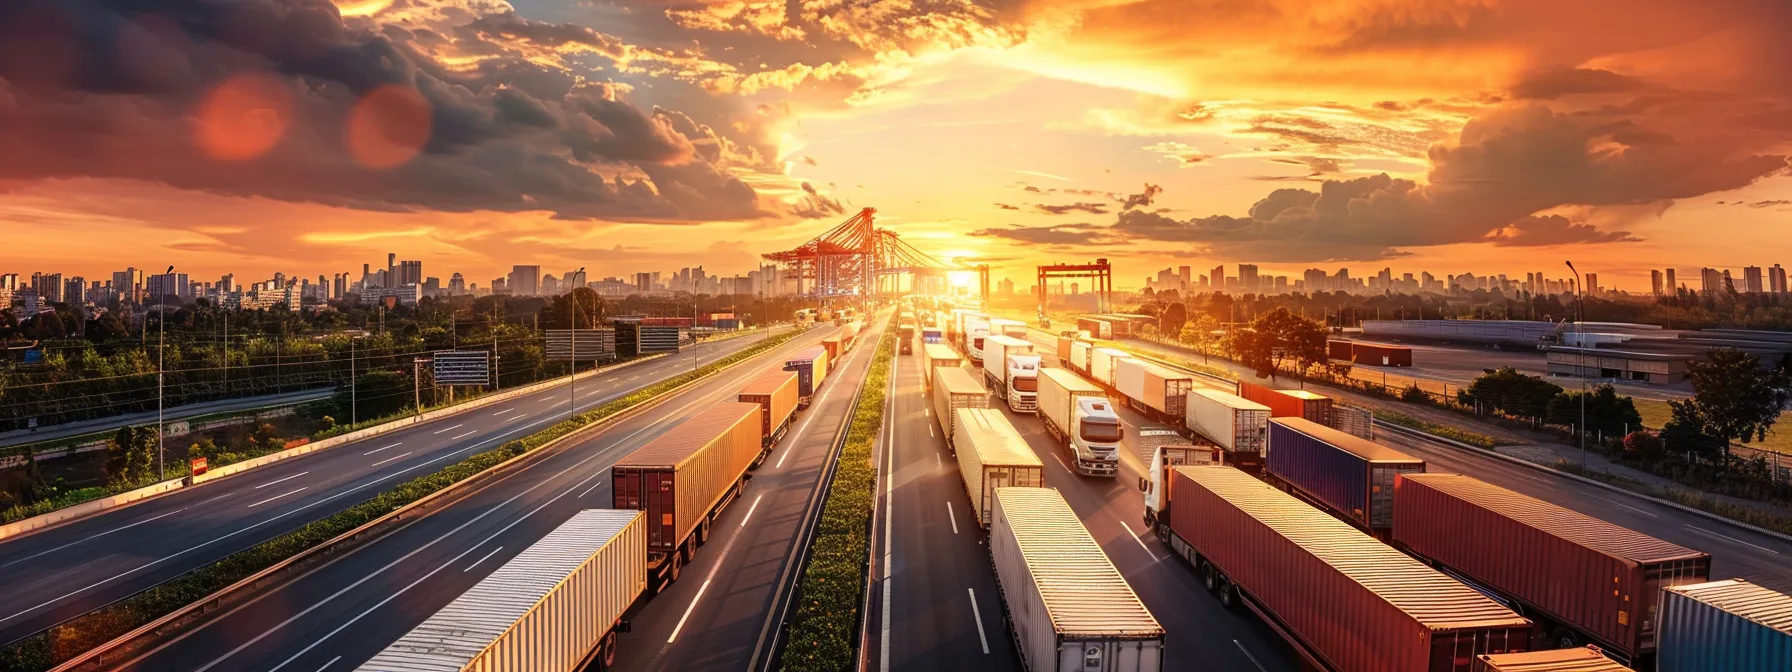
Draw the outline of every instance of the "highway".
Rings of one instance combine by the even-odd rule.
[[[166,408],[163,414],[164,421],[169,422],[227,412],[282,407],[327,398],[334,394],[334,387],[214,400]],[[24,429],[0,432],[0,447],[48,442],[73,437],[115,430],[126,425],[154,424],[158,414],[149,411],[82,420],[66,423],[42,426],[34,430]]]
[[[9,642],[348,508],[395,486],[566,418],[572,389],[563,386],[272,464],[192,488],[184,489],[0,543],[0,618],[0,642]],[[744,337],[695,346],[678,355],[620,367],[609,373],[581,380],[577,389],[580,410],[592,408],[694,367],[693,362],[708,362],[747,347],[756,339]]]
[[[236,607],[123,665],[129,670],[256,670],[264,672],[352,670],[581,509],[610,507],[609,466],[690,415],[732,396],[747,379],[783,361],[783,355],[816,343],[834,329],[822,327],[680,394],[642,415],[628,419],[484,485],[459,500]],[[618,670],[738,670],[759,641],[774,581],[791,550],[792,534],[819,475],[824,453],[871,358],[871,347],[854,348],[840,374],[828,376],[814,405],[800,413],[792,432],[753,476],[743,495],[719,516],[716,530],[678,582],[631,614],[632,632],[619,636]],[[862,343],[867,346],[879,331],[872,328]]]

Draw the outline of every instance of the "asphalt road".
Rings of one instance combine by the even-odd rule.
[[[572,390],[562,386],[526,397],[481,408],[273,464],[0,543],[0,633],[0,642],[10,642],[353,506],[403,482],[565,419]],[[710,361],[747,347],[755,339],[744,337],[695,346],[676,356],[621,367],[599,377],[582,379],[576,390],[581,410],[592,408],[691,368],[693,360]]]
[[[0,447],[44,442],[112,430],[127,425],[153,424],[157,418],[157,413],[150,411],[83,420],[67,423],[43,426],[33,430],[24,429],[0,432]],[[232,411],[281,407],[326,398],[334,394],[334,388],[322,388],[302,391],[215,400],[165,408],[162,417],[167,422]]]
[[[270,591],[122,666],[129,670],[237,670],[322,672],[353,669],[583,508],[608,508],[611,498],[607,469],[622,457],[701,409],[732,398],[739,386],[796,349],[816,343],[833,329],[817,329],[646,412],[490,483],[462,499]],[[632,613],[633,632],[620,636],[619,669],[738,670],[758,639],[773,579],[784,557],[803,501],[818,475],[822,451],[851,396],[851,385],[862,375],[870,348],[860,347],[848,358],[846,371],[823,382],[823,396],[797,419],[798,425],[750,481],[743,496],[724,511],[711,538],[676,584]]]

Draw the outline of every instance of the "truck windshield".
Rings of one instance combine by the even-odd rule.
[[[1013,381],[1013,386],[1016,391],[1037,391],[1037,377],[1016,377]]]
[[[1086,441],[1104,443],[1114,443],[1122,440],[1123,432],[1121,425],[1116,422],[1104,419],[1085,419],[1081,424],[1081,436]]]

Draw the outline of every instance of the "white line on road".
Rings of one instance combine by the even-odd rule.
[[[342,656],[339,655],[329,661],[319,668],[318,668],[317,672],[323,672],[323,670],[327,669],[335,663],[341,660]]]
[[[1068,473],[1074,473],[1067,465],[1059,455],[1054,452],[1052,455],[1053,459]]]
[[[1773,553],[1777,555],[1780,552],[1767,548],[1732,537],[1711,531],[1704,528],[1688,524],[1685,526],[1701,533],[1751,547],[1763,551]]]
[[[1659,517],[1657,514],[1635,507],[1625,504],[1621,502],[1597,495],[1588,495],[1595,498],[1651,517]]]
[[[1234,643],[1252,664],[1261,672],[1267,672],[1265,668],[1256,660],[1242,644],[1240,641],[1235,639]]]
[[[302,487],[295,490],[250,504],[247,508],[254,508],[260,505],[286,497],[303,491],[309,488],[305,487]]]
[[[373,467],[377,467],[385,464],[411,455],[415,451],[407,451],[407,452],[379,461],[369,466]]]
[[[496,412],[491,415],[495,416],[493,417],[514,412],[519,409],[515,407]]]
[[[449,439],[450,441],[457,440],[476,434],[477,430],[473,430],[456,436]]]
[[[92,535],[3,564],[0,564],[1,568],[29,560],[106,535],[180,513],[191,507],[183,507],[176,510]]]
[[[763,493],[757,496],[757,497],[744,516],[738,527],[744,527],[754,512],[763,497]]]
[[[934,455],[936,462],[936,469],[943,468],[943,464],[940,457],[937,451]]]
[[[955,535],[959,533],[958,527],[956,521],[955,510],[950,501],[946,501],[946,505],[948,510],[948,518],[951,523],[952,530]]]
[[[668,644],[673,643],[697,604],[710,584],[710,580],[706,579],[694,597],[667,640]]]
[[[467,567],[463,572],[463,573],[472,571],[471,570],[503,549],[503,546],[499,546]]]
[[[369,451],[362,454],[365,456],[374,454],[403,444],[401,441],[393,444]]]
[[[543,402],[554,398],[557,395],[551,394],[544,396],[535,400],[537,402]]]
[[[254,489],[260,489],[300,477],[308,474],[311,472],[307,471],[266,483],[260,485],[254,486]]]
[[[582,498],[598,487],[603,484],[603,480],[599,480],[584,491],[579,494],[577,498]],[[601,470],[599,473],[602,474]]]
[[[985,629],[981,621],[980,611],[977,604],[975,596],[974,589],[967,588],[971,603],[974,619],[976,622],[983,654],[988,655],[989,649]]]
[[[934,427],[930,422],[927,426],[930,437],[937,438],[934,429]]]
[[[457,429],[463,426],[463,424],[457,424],[434,432],[432,433],[436,435]]]
[[[1143,540],[1129,525],[1122,523],[1122,526],[1129,534],[1148,555],[1152,557],[1154,562],[1162,561],[1160,557],[1148,547]]]

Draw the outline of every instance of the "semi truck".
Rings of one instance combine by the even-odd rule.
[[[1279,390],[1241,380],[1237,384],[1237,395],[1244,398],[1264,405],[1270,408],[1272,417],[1299,417],[1322,425],[1331,426],[1330,412],[1333,404],[1332,398],[1303,390]]]
[[[1043,464],[1003,413],[997,408],[959,408],[953,410],[953,443],[960,448],[955,455],[962,481],[972,506],[972,514],[980,527],[988,528],[991,517],[991,501],[997,488],[1014,486],[1043,487]]]
[[[1070,453],[1072,467],[1078,474],[1089,475],[1115,476],[1118,472],[1119,449],[1124,439],[1123,426],[1101,389],[1064,368],[1042,369],[1038,381],[1038,413],[1048,433]]]
[[[712,520],[744,490],[749,468],[762,451],[760,404],[722,402],[689,418],[617,462],[611,469],[614,508],[643,510],[647,515],[647,544],[649,571],[655,580],[656,592],[678,579],[682,569],[708,539]]]
[[[1160,365],[1135,358],[1117,359],[1115,366],[1115,387],[1131,407],[1153,421],[1173,426],[1182,426],[1185,421],[1188,394],[1193,387],[1192,375],[1173,371]]]
[[[1167,483],[1167,470],[1179,466],[1224,465],[1224,452],[1216,445],[1195,443],[1171,427],[1154,423],[1137,425],[1134,441],[1146,464],[1145,474],[1139,478],[1138,489],[1143,493],[1145,522],[1148,530],[1155,529],[1157,519],[1167,502],[1162,484]]]
[[[1090,317],[1078,317],[1077,322],[1077,329],[1089,333],[1094,338],[1105,340],[1110,340],[1115,337],[1114,330],[1111,323],[1107,320]]]
[[[899,354],[912,354],[916,331],[915,326],[911,323],[904,322],[898,326],[899,348]]]
[[[761,408],[762,451],[753,464],[753,468],[760,466],[779,440],[785,436],[794,419],[799,398],[798,377],[795,372],[784,370],[772,370],[764,373],[746,384],[737,395],[737,401],[756,404]]]
[[[1226,452],[1225,462],[1253,474],[1260,472],[1265,448],[1267,444],[1267,425],[1271,414],[1268,407],[1222,391],[1203,389],[1196,389],[1188,396],[1185,426],[1198,435],[1212,442]]]
[[[948,368],[940,367],[935,369],[934,376],[932,413],[944,436],[949,452],[955,452],[955,410],[961,408],[989,408],[989,396],[986,390],[968,370],[961,368]]]
[[[965,325],[964,340],[966,357],[975,365],[980,365],[983,360],[984,343],[989,334],[989,319],[987,315],[978,313],[965,316],[964,321]]]
[[[939,344],[944,342],[943,331],[940,327],[934,326],[929,326],[921,329],[921,339],[923,344]]]
[[[832,361],[826,347],[818,345],[799,351],[786,360],[784,370],[796,372],[798,376],[799,408],[807,408],[824,380]]]
[[[1614,657],[1634,664],[1654,653],[1661,622],[1662,589],[1709,581],[1711,556],[1465,476],[1450,474],[1401,474],[1395,486],[1393,544],[1505,598],[1539,621],[1556,649],[1592,643]],[[1279,449],[1272,439],[1271,456]]]
[[[587,669],[605,671],[614,663],[616,636],[624,613],[644,592],[648,581],[645,514],[635,510],[594,509],[581,511],[491,573],[356,669],[363,671],[452,672],[479,670],[490,672],[571,672]]]
[[[1662,616],[1657,646],[1656,668],[1658,672],[1696,672],[1708,670],[1723,670],[1727,672],[1780,672],[1792,668],[1792,597],[1740,579],[1718,581],[1670,587],[1664,590],[1662,598]]]
[[[1198,572],[1204,585],[1227,607],[1245,607],[1263,619],[1314,669],[1333,671],[1467,672],[1475,655],[1528,651],[1533,623],[1473,588],[1378,541],[1346,523],[1302,503],[1278,489],[1239,470],[1223,466],[1181,466],[1164,470],[1168,480],[1154,485],[1166,500],[1152,521],[1156,535]]]
[[[1000,595],[1024,669],[1034,672],[1157,672],[1162,670],[1165,632],[1057,490],[1039,487],[1004,487],[995,491],[989,546]]]
[[[941,343],[924,344],[922,352],[922,366],[924,385],[926,389],[931,390],[934,384],[935,370],[941,367],[958,369],[962,367],[962,359],[958,353],[945,344]]]
[[[843,352],[842,343],[842,337],[836,333],[836,335],[827,337],[822,340],[822,345],[825,350],[830,361],[839,361]]]
[[[1268,451],[1264,471],[1272,481],[1380,538],[1385,539],[1395,523],[1394,482],[1397,475],[1424,472],[1425,461],[1395,450],[1301,418],[1270,418],[1268,426]]]
[[[1089,378],[1106,389],[1115,389],[1117,384],[1117,374],[1119,362],[1132,358],[1132,355],[1124,351],[1112,348],[1097,348],[1091,353]]]
[[[1075,340],[1070,344],[1068,361],[1064,363],[1065,367],[1086,378],[1093,378],[1091,367],[1093,354],[1095,347],[1092,343],[1086,340]]]
[[[1036,394],[1042,358],[1033,354],[1032,342],[1007,336],[993,335],[984,339],[983,376],[990,390],[1016,412],[1034,412],[1038,406]]]
[[[1028,329],[1024,322],[1016,320],[1001,318],[990,318],[989,323],[989,335],[1000,335],[1026,340]]]

